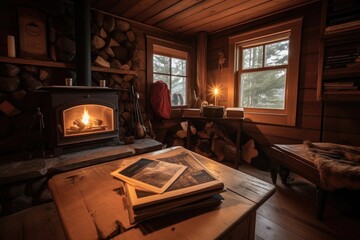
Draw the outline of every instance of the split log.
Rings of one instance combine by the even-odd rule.
[[[118,42],[111,38],[108,46],[111,47],[117,47],[121,45],[118,43]]]
[[[100,33],[99,33],[102,38],[105,39],[109,36],[108,35],[104,28],[101,28],[100,31]]]
[[[130,90],[131,86],[132,85],[128,82],[123,81],[123,83],[122,81],[120,85],[122,89],[125,89]]]
[[[35,76],[38,75],[38,67],[34,66],[27,65],[23,65],[21,68],[22,71],[26,71],[26,72],[30,73]]]
[[[0,111],[6,114],[6,115],[12,117],[10,116],[15,116],[19,114],[21,112],[9,102],[7,101],[3,101],[0,105]]]
[[[12,77],[16,76],[20,71],[20,70],[19,66],[12,64],[11,64],[5,63],[7,64],[2,64],[0,68],[0,74],[5,76]]]
[[[0,77],[0,92],[8,92],[10,93],[15,91],[19,88],[20,84],[20,79],[17,77]]]
[[[103,28],[104,28],[106,32],[110,33],[111,32],[115,29],[115,21],[114,17],[113,17],[109,15],[104,15],[104,17]]]
[[[100,36],[94,35],[92,38],[92,46],[96,49],[100,49],[104,47],[105,46],[105,42]]]
[[[94,64],[101,67],[111,68],[110,67],[110,63],[103,59],[103,58],[99,56],[95,59]]]
[[[23,83],[25,83],[21,85],[24,85],[25,89],[25,90],[29,91],[33,91],[33,90],[41,88],[44,85],[33,76],[27,72],[22,72],[20,75],[21,78]]]
[[[105,48],[105,51],[108,56],[112,58],[116,57],[115,56],[115,54],[112,48],[108,46],[108,47]]]
[[[61,50],[67,53],[75,53],[76,48],[75,46],[75,42],[69,38],[65,36],[59,36],[59,37],[56,42],[56,46]]]
[[[124,81],[128,82],[134,78],[134,75],[128,75],[130,74],[126,75],[125,75],[123,79],[124,79]]]
[[[50,76],[49,71],[44,69],[40,69],[39,72],[39,77],[41,81],[43,81],[49,78]]]
[[[118,30],[114,30],[112,33],[112,35],[111,35],[113,39],[117,41],[119,43],[121,43],[127,40],[127,36],[122,32]]]
[[[115,54],[115,57],[119,60],[124,61],[128,59],[128,53],[127,49],[122,46],[117,46],[119,47],[113,47],[113,50]]]
[[[114,59],[110,64],[110,67],[113,68],[120,69],[121,68],[121,64],[118,60]]]
[[[103,50],[97,51],[97,55],[103,58],[104,60],[109,61],[109,56],[104,49]]]
[[[130,42],[134,42],[136,39],[135,33],[133,31],[129,31],[125,33],[127,34],[126,35],[128,39]]]
[[[123,80],[123,78],[119,75],[115,74],[111,74],[110,77],[111,81],[112,79],[116,84],[120,85]]]
[[[121,30],[119,31],[125,32],[129,31],[130,27],[129,23],[123,20],[119,19],[116,20],[116,25],[117,29]]]
[[[91,12],[93,13],[93,18],[96,24],[100,27],[104,26],[103,25],[104,19],[104,14],[100,12],[96,11]]]
[[[27,93],[25,90],[21,89],[19,90],[18,90],[10,94],[11,99],[15,101],[16,102],[21,102],[23,100]]]

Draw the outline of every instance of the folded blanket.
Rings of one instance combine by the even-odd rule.
[[[314,161],[315,165],[319,171],[320,179],[324,188],[328,190],[332,190],[344,188],[348,189],[359,190],[360,188],[360,147],[350,146],[331,143],[313,143],[309,141],[304,141],[305,149],[307,156]]]

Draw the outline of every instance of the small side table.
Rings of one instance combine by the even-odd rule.
[[[187,129],[187,133],[186,148],[190,150],[190,143],[191,131],[190,127],[192,121],[199,120],[212,121],[216,122],[223,121],[231,121],[236,122],[236,132],[237,130],[236,137],[236,152],[235,167],[237,170],[239,166],[241,161],[241,154],[240,145],[242,130],[242,125],[244,118],[240,117],[232,117],[212,118],[200,116],[182,116],[183,119],[188,121]]]

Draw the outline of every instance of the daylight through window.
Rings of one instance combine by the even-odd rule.
[[[234,63],[231,67],[231,71],[235,73],[234,96],[234,105],[244,108],[245,118],[253,122],[295,126],[296,122],[296,115],[300,54],[302,17],[240,34],[229,38],[229,42],[230,52],[233,52]]]
[[[167,83],[171,93],[171,100],[172,106],[182,106],[187,104],[187,95],[186,97],[187,89],[187,62],[186,58],[181,58],[181,56],[175,56],[171,54],[167,55],[154,51],[153,58],[153,82],[161,80]],[[186,56],[185,52],[183,55]]]
[[[288,66],[289,39],[285,39],[283,40],[277,41],[250,47],[242,46],[238,46],[242,51],[242,68],[240,71],[240,106],[250,108],[281,109],[285,108],[286,75]]]

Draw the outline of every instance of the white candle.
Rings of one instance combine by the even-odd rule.
[[[15,44],[15,40],[14,36],[8,35],[7,38],[8,53],[8,57],[16,57]]]

